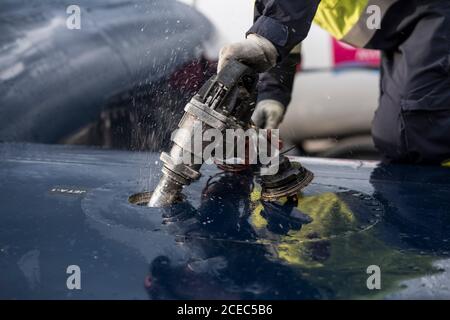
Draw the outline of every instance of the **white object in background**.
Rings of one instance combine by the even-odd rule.
[[[332,67],[333,65],[332,42],[329,34],[318,26],[313,24],[307,37],[302,43],[302,69],[327,69]]]
[[[205,53],[207,58],[211,60],[217,60],[219,55],[220,49],[227,44],[240,41],[245,38],[245,33],[251,26],[253,22],[253,1],[249,0],[177,0],[194,7],[206,16],[214,25],[216,34],[209,42],[205,44]]]
[[[194,6],[198,10],[210,19],[217,29],[220,34],[224,39],[224,41],[228,43],[239,41],[245,38],[245,33],[251,26],[253,22],[253,1],[249,0],[178,0],[180,1]]]
[[[327,71],[299,73],[295,80],[292,99],[281,127],[281,136],[288,141],[295,143],[306,139],[331,137],[370,132],[371,122],[378,102],[379,88],[378,90],[379,74],[376,70],[353,69],[338,71]]]

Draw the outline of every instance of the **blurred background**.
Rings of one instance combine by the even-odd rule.
[[[159,151],[169,145],[170,132],[177,127],[185,104],[204,81],[214,74],[220,48],[227,43],[241,40],[252,23],[254,1],[248,0],[88,0],[77,0],[75,4],[80,8],[80,29],[67,28],[67,19],[72,15],[65,10],[74,1],[52,0],[35,2],[19,0],[1,0],[0,6],[0,140],[51,143],[94,145],[106,148]],[[370,136],[370,124],[378,101],[379,53],[375,51],[355,49],[335,40],[317,26],[313,26],[308,37],[302,45],[302,64],[298,65],[292,100],[281,128],[282,138],[287,146],[295,146],[294,153],[300,155],[358,159],[379,159]]]

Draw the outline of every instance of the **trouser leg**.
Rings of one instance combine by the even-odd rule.
[[[383,52],[381,70],[379,107],[375,115],[372,128],[372,133],[375,144],[387,161],[432,164],[438,164],[450,157],[450,3],[436,2],[421,8],[420,17],[415,23],[409,36],[397,48]]]

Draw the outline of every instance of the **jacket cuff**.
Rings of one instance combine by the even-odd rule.
[[[257,99],[257,103],[261,102],[265,100],[274,100],[280,103],[284,108],[286,110],[288,104],[290,103],[291,97],[290,95],[285,93],[278,90],[269,90],[258,93]]]
[[[259,35],[265,38],[271,42],[276,48],[278,52],[278,61],[280,61],[290,52],[286,47],[288,43],[289,35],[289,28],[276,20],[272,18],[265,16],[260,16],[255,22],[251,28],[247,31],[246,35],[254,33]]]

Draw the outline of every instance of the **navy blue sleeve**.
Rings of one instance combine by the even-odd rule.
[[[254,23],[247,33],[255,33],[271,41],[277,49],[279,54],[279,61],[287,57],[292,48],[306,38],[310,28],[313,19],[317,10],[320,0],[255,0],[255,16]]]
[[[292,90],[297,67],[301,59],[300,51],[295,53],[291,53],[277,65],[266,72],[260,75],[260,80],[258,83],[258,102],[266,99],[275,100],[281,103],[286,108],[289,104],[291,100]]]

